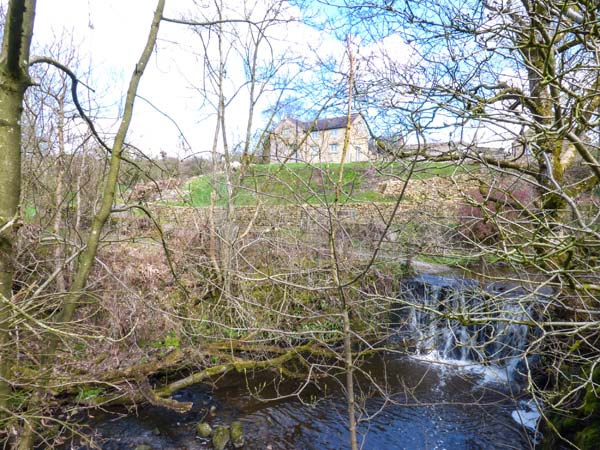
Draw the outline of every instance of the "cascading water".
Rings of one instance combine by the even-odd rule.
[[[505,373],[508,380],[517,381],[523,377],[525,363],[533,363],[537,356],[528,353],[528,346],[539,333],[540,315],[537,311],[547,292],[530,293],[522,286],[499,283],[483,286],[473,280],[427,275],[420,275],[404,282],[399,297],[399,307],[392,312],[396,322],[416,340],[416,351],[418,355],[445,362],[479,364],[495,368]]]

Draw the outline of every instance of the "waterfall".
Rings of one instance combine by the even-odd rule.
[[[537,356],[528,352],[528,346],[541,330],[535,325],[541,321],[541,315],[538,311],[544,295],[551,295],[549,291],[532,293],[531,289],[506,282],[484,286],[474,280],[428,275],[419,276],[403,281],[398,303],[392,312],[392,320],[415,340],[415,351],[420,355],[426,355],[441,361],[477,364],[494,367],[503,370],[511,381],[519,381],[525,371],[524,363],[533,363]]]

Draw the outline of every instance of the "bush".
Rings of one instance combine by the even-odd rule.
[[[523,234],[523,226],[527,227],[527,211],[534,207],[534,203],[538,196],[533,186],[522,180],[512,180],[504,179],[490,184],[481,184],[479,189],[474,189],[464,194],[464,202],[459,209],[459,230],[462,236],[477,244],[493,244],[506,239],[516,239]]]

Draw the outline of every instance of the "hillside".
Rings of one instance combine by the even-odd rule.
[[[332,163],[311,165],[300,163],[291,163],[284,165],[252,165],[245,172],[234,174],[235,204],[239,206],[248,206],[260,203],[268,205],[280,205],[301,203],[306,204],[317,204],[330,201],[333,197],[335,185],[338,176],[339,164]],[[393,185],[402,185],[404,180],[410,177],[412,181],[422,180],[420,184],[433,177],[447,179],[452,175],[463,173],[470,170],[469,166],[457,166],[451,163],[417,163],[412,172],[410,162],[382,163],[371,163],[362,162],[344,164],[342,203],[379,202],[390,202],[397,198],[397,189],[389,189]],[[214,188],[213,174],[193,178],[186,186],[188,194],[185,204],[200,207],[209,206]],[[218,175],[218,187],[215,202],[216,206],[223,206],[226,202],[227,187],[224,175],[221,171]]]

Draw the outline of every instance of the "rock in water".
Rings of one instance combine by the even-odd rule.
[[[230,439],[230,434],[229,427],[225,426],[216,426],[213,431],[212,443],[215,450],[223,450],[227,445]]]
[[[230,436],[233,444],[235,448],[239,448],[243,447],[244,443],[244,439],[242,427],[242,423],[239,421],[235,421],[231,423],[230,432]]]
[[[197,434],[203,438],[207,438],[211,435],[213,430],[209,424],[205,422],[202,422],[197,425]]]

